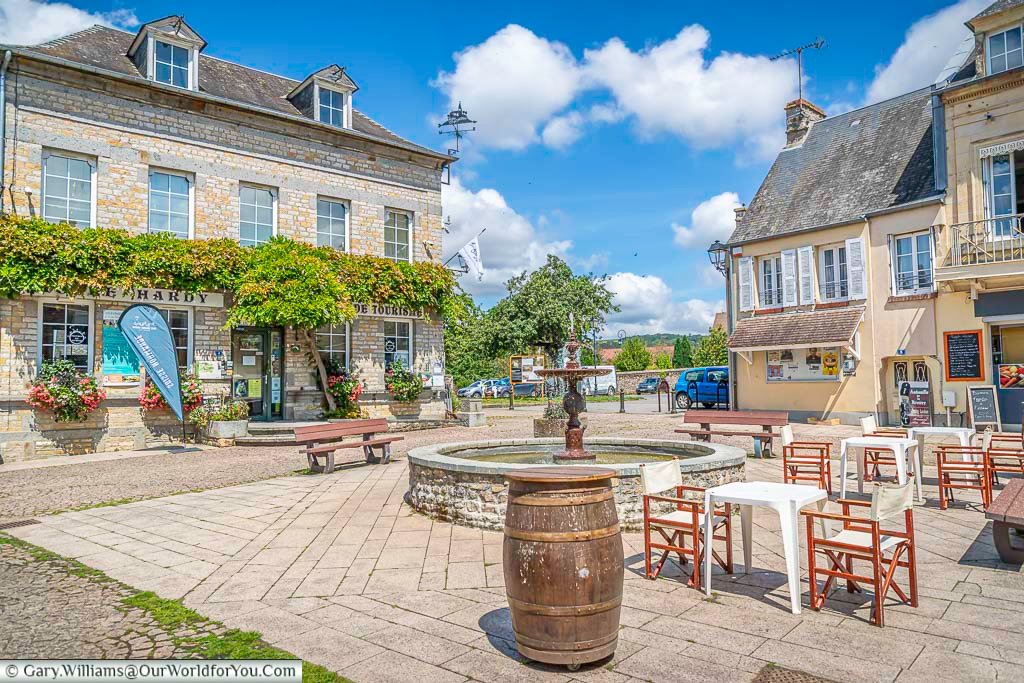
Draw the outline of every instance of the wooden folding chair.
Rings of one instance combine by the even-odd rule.
[[[831,495],[831,460],[830,456],[831,442],[817,442],[795,441],[791,425],[785,425],[780,428],[781,437],[783,446],[783,465],[784,483],[791,483],[801,481],[808,481],[815,482],[819,488],[827,490]]]
[[[643,499],[645,562],[645,572],[648,579],[657,579],[671,553],[675,553],[681,565],[686,565],[690,557],[694,562],[688,585],[699,590],[704,553],[709,545],[715,561],[729,573],[733,572],[731,506],[726,502],[720,511],[717,507],[711,511],[714,516],[711,543],[705,543],[704,532],[705,509],[703,502],[704,488],[683,485],[678,461],[674,458],[670,461],[654,464],[640,464]],[[725,541],[726,556],[724,560],[714,549],[714,540]],[[652,567],[652,550],[663,550],[660,560]],[[657,531],[663,541],[652,540],[652,530]],[[687,492],[700,499],[684,499]],[[675,495],[663,495],[668,491]]]
[[[953,489],[977,490],[981,492],[983,506],[987,507],[991,500],[991,492],[989,484],[988,462],[983,448],[974,446],[939,445],[936,450],[936,464],[938,472],[939,505],[942,510],[947,509],[949,502],[953,501]]]
[[[865,481],[871,481],[881,477],[881,465],[896,467],[895,454],[892,449],[868,447],[864,449],[865,475]],[[861,419],[862,433],[865,436],[894,437],[907,438],[907,431],[899,428],[878,428],[875,416],[868,416]],[[913,473],[908,472],[908,476]]]
[[[836,579],[845,580],[848,592],[862,591],[858,582],[870,582],[873,588],[872,623],[878,626],[884,626],[884,601],[890,589],[904,602],[917,608],[918,600],[913,515],[914,480],[910,479],[905,485],[897,487],[884,487],[875,483],[870,502],[840,499],[842,514],[819,512],[805,510],[800,512],[807,518],[807,535],[810,594],[810,606],[817,611],[822,607]],[[828,538],[814,536],[814,522],[817,518],[842,522],[843,530]],[[904,530],[883,528],[881,523],[900,514],[904,514]],[[896,570],[901,567],[906,568],[909,574],[907,592],[894,581]],[[870,575],[854,574],[854,560],[870,563]],[[850,507],[869,508],[867,518],[851,515]],[[817,565],[819,554],[829,560],[828,568]],[[819,574],[829,577],[819,591],[817,580]]]

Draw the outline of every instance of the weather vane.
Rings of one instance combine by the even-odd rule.
[[[804,50],[811,49],[820,49],[825,46],[825,39],[819,36],[815,41],[798,47],[786,50],[770,58],[770,61],[775,61],[795,53],[797,57],[798,73],[798,99],[802,99],[802,54]]]
[[[454,148],[448,148],[448,155],[453,157],[460,152],[460,141],[465,134],[476,130],[475,125],[477,121],[469,119],[467,112],[463,108],[460,100],[456,109],[449,112],[445,121],[438,124],[439,134],[454,137]],[[445,165],[446,177],[442,180],[442,184],[450,184],[450,164]]]

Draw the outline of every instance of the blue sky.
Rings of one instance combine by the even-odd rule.
[[[398,133],[423,145],[445,148],[434,123],[459,99],[479,124],[454,172],[456,183],[445,191],[445,211],[454,226],[445,251],[450,253],[483,227],[480,249],[489,272],[481,283],[465,276],[462,283],[485,304],[494,303],[508,275],[540,265],[548,252],[559,253],[578,270],[609,275],[623,311],[610,322],[610,332],[703,332],[724,295],[723,280],[707,267],[706,246],[729,232],[733,205],[751,199],[782,141],[783,103],[795,96],[796,70],[793,61],[769,62],[766,57],[823,35],[828,45],[805,59],[805,97],[833,114],[930,83],[966,31],[961,24],[986,4],[986,0],[819,3],[783,9],[776,3],[643,2],[630,5],[609,2],[429,3],[303,3],[100,0],[63,5],[32,0],[0,0],[0,42],[34,42],[99,21],[124,27],[179,12],[208,40],[207,54],[299,79],[330,62],[342,64],[360,86],[354,105]]]

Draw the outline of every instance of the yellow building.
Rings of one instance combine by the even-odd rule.
[[[967,386],[996,385],[1004,428],[1020,424],[1024,388],[1015,388],[1018,363],[1024,387],[1024,239],[1020,219],[1024,212],[1024,49],[1021,44],[1024,0],[1000,0],[967,23],[974,33],[934,85],[831,118],[804,99],[786,105],[787,142],[749,206],[737,211],[737,227],[730,240],[730,348],[733,353],[735,404],[739,409],[788,409],[795,418],[839,418],[847,424],[872,413],[883,423],[898,424],[909,405],[899,392],[902,382],[921,382],[915,420],[967,422]]]

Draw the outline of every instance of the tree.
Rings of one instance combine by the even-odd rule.
[[[488,349],[491,356],[503,356],[533,347],[541,347],[552,361],[569,338],[571,313],[577,337],[585,336],[589,331],[603,327],[607,313],[620,311],[613,303],[613,293],[606,288],[606,278],[575,274],[566,262],[554,255],[548,255],[546,264],[531,273],[523,273],[510,279],[506,284],[508,295],[487,312],[489,334]]]
[[[655,369],[665,370],[673,368],[672,360],[672,356],[666,352],[656,354],[653,363]]]
[[[616,369],[621,372],[638,371],[647,369],[651,362],[651,355],[640,339],[635,337],[631,337],[624,342],[620,351],[613,359],[613,363]]]
[[[579,362],[584,366],[592,366],[600,364],[600,359],[595,360],[595,357],[592,345],[584,342],[579,351]]]
[[[446,371],[452,375],[455,387],[462,387],[482,378],[503,376],[507,371],[507,359],[499,359],[487,354],[485,342],[488,334],[488,326],[486,317],[468,294],[463,293],[456,296],[462,305],[452,307],[452,311],[444,320],[444,336]]]
[[[728,337],[724,329],[718,328],[711,328],[708,335],[702,338],[698,344],[693,354],[693,365],[698,367],[727,365],[728,359]]]
[[[692,366],[693,360],[693,350],[688,336],[675,338],[672,360],[672,367],[677,368],[687,368]]]

